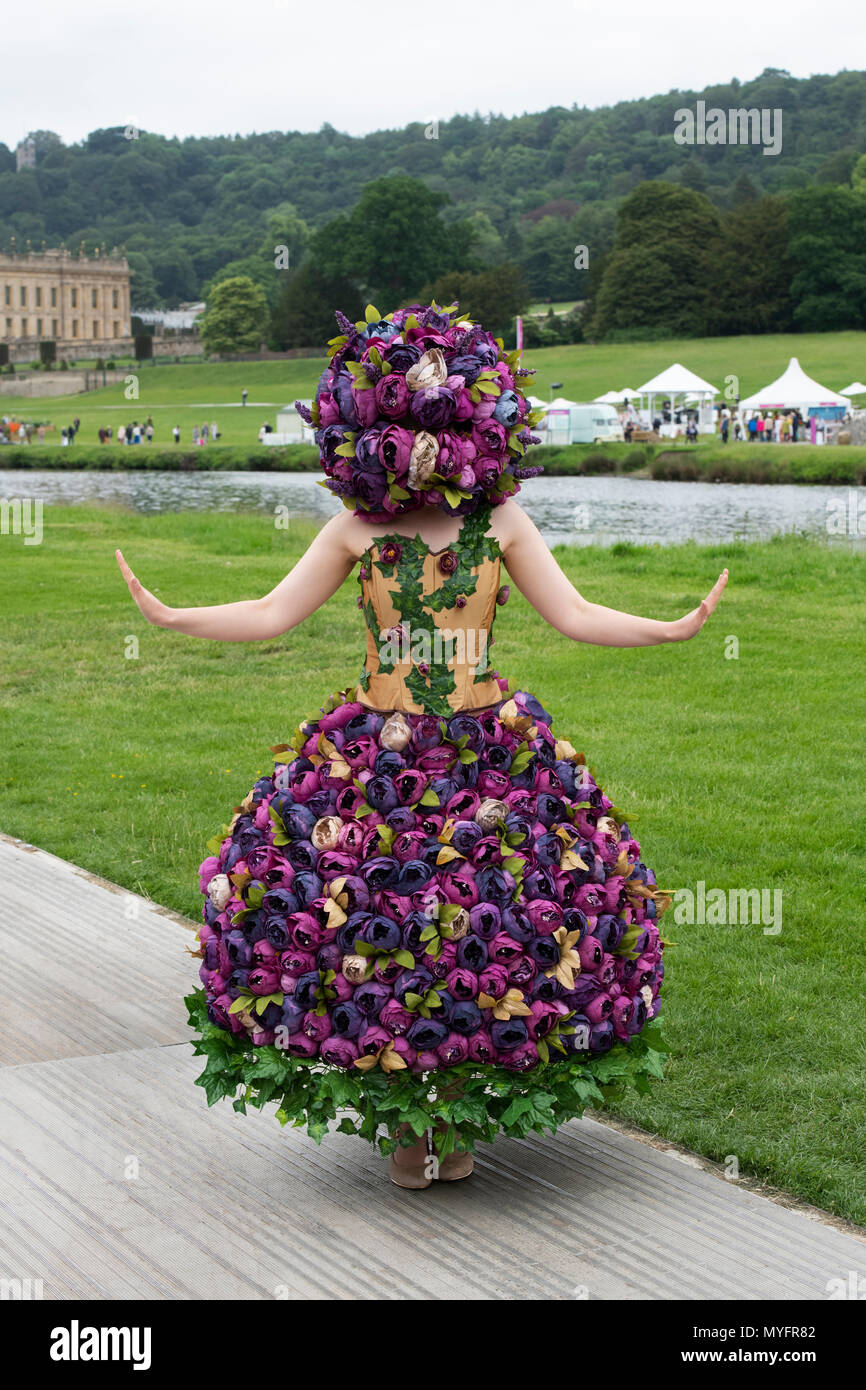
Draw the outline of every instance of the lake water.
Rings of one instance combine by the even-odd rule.
[[[866,489],[831,486],[749,485],[659,481],[620,477],[541,477],[525,482],[519,498],[549,543],[609,545],[618,542],[670,544],[690,540],[707,543],[767,538],[775,534],[795,532],[824,537],[834,533],[827,520],[844,513],[842,534],[861,543],[866,535]],[[98,502],[120,504],[143,513],[212,509],[217,511],[289,509],[289,514],[327,518],[340,510],[340,504],[316,482],[319,475],[263,472],[77,472],[0,470],[0,498],[29,497],[51,503]],[[858,506],[863,518],[858,535],[856,520]]]

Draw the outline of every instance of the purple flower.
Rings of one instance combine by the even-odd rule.
[[[505,1020],[494,1020],[490,1026],[490,1032],[493,1045],[498,1051],[507,1052],[522,1046],[528,1041],[528,1031],[525,1021],[519,1017],[515,1017]]]
[[[433,1018],[429,1019],[419,1017],[413,1024],[406,1036],[409,1043],[419,1051],[430,1051],[436,1049],[448,1036],[448,1030],[445,1024],[437,1021]]]
[[[320,1055],[324,1062],[344,1069],[352,1067],[355,1061],[360,1055],[359,1048],[350,1040],[344,1037],[330,1036],[321,1044]]]
[[[374,389],[374,393],[376,404],[380,413],[390,419],[396,419],[405,415],[408,410],[409,398],[409,390],[404,377],[397,372],[393,371],[379,380]]]
[[[411,398],[411,412],[422,428],[431,431],[441,430],[452,420],[456,407],[456,398],[454,392],[445,386],[433,386],[415,392]]]
[[[389,540],[380,546],[379,551],[379,555],[382,562],[389,565],[398,564],[402,556],[402,548],[400,544],[394,541]]]

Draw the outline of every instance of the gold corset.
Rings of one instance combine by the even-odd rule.
[[[500,688],[490,669],[489,645],[500,582],[500,549],[495,539],[484,535],[489,523],[490,508],[483,508],[465,519],[459,538],[443,550],[433,552],[420,538],[394,534],[377,538],[362,558],[360,579],[362,604],[367,628],[366,664],[354,698],[374,709],[444,715],[489,706],[502,698]]]

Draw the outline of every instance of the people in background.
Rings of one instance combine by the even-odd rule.
[[[174,439],[175,444],[179,444],[181,431],[179,426],[175,425],[172,430],[172,434]]]
[[[149,416],[145,431],[146,439],[148,444],[152,443],[154,435],[154,427],[152,421]]]
[[[246,406],[248,394],[248,391],[245,387],[242,391],[242,405]]]
[[[212,442],[216,442],[219,436],[218,426],[215,420],[211,422],[210,430]]]
[[[726,445],[728,441],[730,425],[730,420],[728,414],[723,414],[720,427],[720,431],[722,443]]]

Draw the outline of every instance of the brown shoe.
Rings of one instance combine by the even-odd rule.
[[[419,1191],[432,1185],[432,1165],[429,1149],[429,1130],[424,1135],[410,1146],[398,1147],[389,1157],[389,1174],[392,1182],[403,1188]],[[405,1132],[405,1127],[401,1127],[396,1136],[399,1139],[401,1133]]]

